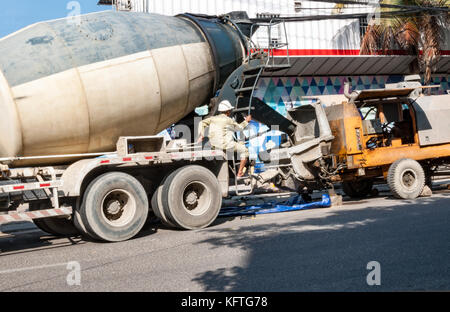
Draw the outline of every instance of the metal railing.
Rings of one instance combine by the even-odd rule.
[[[251,27],[251,35],[249,40],[248,57],[250,60],[256,56],[263,55],[267,57],[265,65],[266,68],[289,67],[291,66],[289,48],[289,44],[285,21],[274,18],[268,22],[262,22],[254,23]],[[277,55],[277,51],[282,49],[286,47],[286,55],[282,62],[277,64],[275,60]],[[255,34],[256,36],[256,42],[252,39]]]

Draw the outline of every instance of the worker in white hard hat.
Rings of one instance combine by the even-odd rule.
[[[208,126],[209,128],[209,133],[208,137],[211,145],[215,148],[227,151],[237,152],[240,156],[241,159],[240,166],[238,173],[238,177],[242,177],[244,174],[244,169],[248,160],[249,154],[248,150],[242,142],[236,142],[233,136],[235,131],[243,131],[251,120],[251,116],[247,116],[243,122],[239,124],[230,117],[233,107],[229,101],[225,100],[219,104],[218,110],[221,114],[203,120],[199,126],[199,136],[198,143],[201,143],[204,139],[205,131]]]

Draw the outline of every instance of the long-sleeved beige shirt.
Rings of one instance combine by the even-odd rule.
[[[233,136],[234,132],[238,131],[242,131],[248,126],[248,122],[244,121],[240,124],[236,122],[232,119],[224,114],[220,114],[203,120],[199,126],[199,135],[203,137],[205,136],[205,129],[209,126],[209,133],[208,137],[210,141],[211,145],[217,148],[226,150],[234,147],[235,143]]]

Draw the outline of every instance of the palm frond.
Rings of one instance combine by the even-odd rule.
[[[435,69],[440,57],[440,52],[445,39],[443,31],[450,28],[450,13],[446,12],[428,11],[424,10],[409,16],[400,16],[385,18],[381,18],[380,23],[369,25],[361,43],[360,54],[372,54],[377,53],[381,50],[385,54],[390,54],[393,49],[401,49],[412,55],[416,55],[415,65],[420,63],[421,70],[425,73],[425,82],[428,83],[431,79],[431,74]],[[450,7],[450,0],[380,0],[381,3],[399,5],[409,5],[425,7]],[[378,10],[381,15],[386,12],[392,11],[394,9],[384,7]],[[414,68],[419,69],[416,65]]]
[[[425,82],[429,83],[431,79],[431,74],[435,69],[435,67],[440,58],[441,45],[443,41],[442,27],[441,29],[439,18],[433,15],[425,15],[422,20],[422,49],[423,53],[421,57],[421,62],[425,71]]]
[[[387,54],[391,54],[393,47],[395,47],[395,43],[397,43],[396,33],[391,25],[390,25],[383,30],[383,34],[381,46],[382,50]]]
[[[397,26],[395,27],[396,35],[395,33],[396,41],[401,48],[409,52],[409,54],[415,54],[419,50],[420,34],[419,26],[417,24],[416,20],[412,18],[406,18],[408,19],[397,20]]]
[[[366,32],[362,40],[360,51],[361,56],[362,55],[368,55],[377,53],[379,49],[379,45],[378,43],[380,39],[381,35],[379,25],[372,24],[374,25],[368,25]]]

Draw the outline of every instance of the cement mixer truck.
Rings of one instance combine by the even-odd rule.
[[[150,205],[148,193],[153,191],[165,175],[181,166],[172,164],[177,159],[182,162],[199,156],[193,155],[164,153],[166,148],[162,139],[151,137],[190,114],[198,106],[207,103],[229,75],[243,63],[246,52],[245,42],[236,25],[218,18],[199,17],[187,14],[175,17],[150,14],[115,12],[102,12],[83,16],[77,21],[66,19],[44,22],[29,26],[0,40],[0,158],[2,176],[0,185],[1,223],[30,218],[43,230],[52,234],[65,235],[81,232],[95,238],[111,241],[123,240],[134,236],[144,225]],[[200,181],[189,186],[185,193],[196,194],[206,188],[215,194],[222,194],[215,173],[197,165],[186,170]],[[220,196],[210,196],[205,215],[200,218],[184,221],[182,227],[193,228],[206,226],[214,220],[221,202]],[[29,210],[24,214],[14,214],[10,211],[21,203],[29,203]],[[116,158],[96,159],[108,152],[116,153]],[[97,211],[91,210],[91,205],[99,205]],[[133,157],[127,147],[133,145]]]
[[[232,13],[221,17],[184,14],[175,17],[127,12],[103,12],[81,16],[78,21],[62,19],[32,25],[0,40],[0,224],[31,219],[41,230],[54,235],[84,235],[94,239],[112,242],[130,239],[140,232],[151,212],[168,226],[184,229],[205,228],[215,220],[221,208],[222,198],[228,196],[230,182],[235,169],[223,151],[194,146],[185,140],[174,140],[167,142],[156,134],[190,115],[196,107],[215,102],[210,100],[220,90],[214,100],[228,99],[236,104],[236,112],[250,112],[261,122],[277,124],[297,142],[301,143],[303,132],[296,130],[305,117],[298,112],[289,121],[252,96],[262,70],[276,70],[289,65],[268,65],[270,50],[251,46],[251,33],[259,27],[242,12]],[[327,121],[322,119],[320,134],[314,143],[308,142],[308,161],[316,160],[332,138]],[[243,182],[253,189],[282,175],[284,181],[294,179],[290,167],[285,165]],[[319,105],[302,108],[312,117],[323,108]],[[286,154],[280,163],[290,163],[290,157]],[[302,171],[308,173],[307,168],[300,164]]]
[[[96,240],[115,242],[132,238],[142,229],[151,214],[167,226],[186,230],[204,228],[212,224],[221,210],[222,198],[228,196],[231,185],[237,195],[248,195],[265,186],[272,184],[308,195],[312,189],[328,189],[333,195],[333,181],[354,182],[355,173],[363,176],[370,171],[380,175],[379,163],[368,163],[369,156],[389,147],[380,135],[368,137],[367,152],[362,146],[360,128],[372,130],[370,123],[362,121],[355,103],[362,103],[367,92],[356,95],[348,105],[325,108],[320,101],[287,109],[286,117],[281,115],[253,95],[263,72],[285,69],[291,65],[274,59],[274,52],[283,42],[270,40],[271,27],[282,21],[251,21],[244,12],[235,12],[222,16],[184,14],[174,17],[151,14],[124,12],[103,12],[81,16],[76,20],[64,19],[34,24],[0,40],[0,224],[18,221],[32,221],[43,231],[59,236],[83,235]],[[237,178],[235,157],[220,150],[192,143],[192,137],[181,137],[168,141],[156,134],[174,124],[184,124],[190,130],[194,111],[198,106],[208,105],[210,115],[215,114],[217,103],[225,99],[234,104],[236,120],[250,113],[254,119],[269,126],[275,125],[284,135],[279,148],[268,147],[258,157],[269,164],[264,172],[257,172],[251,163],[248,176],[241,179]],[[449,155],[447,135],[444,146],[421,148],[423,140],[432,145],[447,132],[424,132],[434,127],[420,129],[413,147],[409,141],[400,147],[403,152],[420,150],[427,153],[420,161],[433,157],[447,160]],[[263,27],[268,29],[268,47],[257,46],[251,39],[254,32]],[[387,92],[378,90],[380,96],[396,94],[407,96],[420,86]],[[423,97],[416,101],[435,101],[433,97]],[[341,127],[343,116],[355,124],[347,122]],[[404,103],[402,99],[395,102],[399,109]],[[439,149],[439,156],[427,152]],[[342,130],[353,139],[345,140]],[[355,143],[357,152],[348,149]],[[404,142],[392,140],[392,146]],[[448,96],[437,102],[447,101]]]

